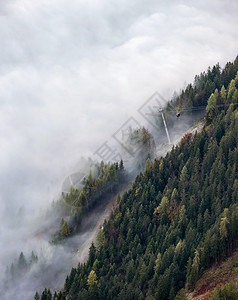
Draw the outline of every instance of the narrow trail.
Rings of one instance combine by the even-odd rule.
[[[87,260],[89,249],[92,243],[96,241],[96,239],[98,232],[100,228],[103,224],[105,220],[108,220],[111,214],[114,210],[116,208],[117,202],[117,198],[119,194],[122,194],[130,188],[131,183],[130,183],[108,201],[109,202],[99,218],[97,222],[92,231],[88,233],[87,239],[85,241],[79,248],[76,256],[79,262],[83,263]]]
[[[191,133],[194,135],[197,131],[197,133],[201,132],[201,131],[203,128],[205,124],[205,122],[206,121],[202,120],[200,121],[187,130],[184,134],[185,135]],[[180,142],[182,137],[178,138],[176,141],[175,139],[174,145],[179,145]]]
[[[108,219],[110,215],[113,210],[113,204],[116,204],[116,197],[113,197],[110,202],[107,206],[105,210],[101,216],[94,229],[89,235],[87,239],[81,247],[79,248],[78,253],[78,259],[81,263],[85,262],[88,256],[88,252],[90,247],[92,243],[96,241],[97,234],[101,226],[103,225],[104,221]]]

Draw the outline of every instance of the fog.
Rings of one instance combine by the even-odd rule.
[[[155,137],[157,145],[165,143],[158,134],[158,129],[146,120],[140,112],[140,108],[157,91],[166,99],[171,99],[174,91],[179,91],[198,74],[217,62],[223,66],[228,61],[233,61],[238,53],[237,20],[238,4],[236,0],[182,1],[126,1],[40,0],[8,0],[0,2],[0,200],[0,258],[1,270],[5,270],[19,255],[22,250],[27,257],[33,249],[39,257],[39,262],[16,286],[8,291],[6,298],[25,299],[32,299],[36,289],[42,290],[46,283],[39,276],[33,280],[31,274],[38,274],[40,264],[51,263],[44,278],[51,288],[61,288],[64,276],[73,265],[77,265],[78,255],[68,255],[67,248],[60,246],[56,247],[49,244],[50,234],[55,223],[56,215],[47,216],[52,201],[57,198],[62,190],[62,185],[70,174],[77,172],[85,173],[85,165],[80,158],[100,160],[97,151],[106,141],[118,154],[121,150],[119,131],[130,120],[132,126],[149,126]],[[181,134],[191,124],[191,120],[184,123],[180,121]],[[82,235],[75,237],[76,243],[80,244]],[[173,129],[169,128],[174,139],[176,135]],[[1,283],[5,272],[1,272]],[[44,228],[44,234],[37,235]],[[61,272],[61,278],[54,275]],[[83,234],[84,241],[88,234]],[[0,284],[0,289],[6,288]]]

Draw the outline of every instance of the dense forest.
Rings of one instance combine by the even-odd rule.
[[[87,262],[72,269],[65,281],[63,289],[55,292],[45,289],[41,295],[36,292],[35,299],[65,299],[69,300],[92,299],[186,299],[186,291],[193,290],[196,282],[202,274],[205,269],[229,256],[238,245],[238,112],[237,108],[238,100],[238,56],[233,63],[228,63],[223,70],[217,65],[196,77],[194,83],[187,86],[178,97],[172,100],[173,105],[191,107],[206,106],[205,126],[200,133],[185,135],[179,145],[175,146],[165,157],[158,158],[153,161],[147,160],[144,172],[139,174],[136,178],[130,189],[117,199],[118,205],[108,221],[105,221],[100,241],[97,245],[91,245]],[[234,290],[234,286],[230,284],[223,289],[217,288],[211,299],[222,299],[223,295],[234,294],[233,300],[237,295]]]
[[[53,203],[53,211],[62,216],[59,229],[53,236],[52,242],[56,243],[72,235],[78,231],[83,218],[87,216],[93,206],[94,206],[104,198],[108,197],[115,194],[120,186],[121,187],[126,180],[126,174],[122,159],[120,163],[106,164],[103,162],[94,165],[93,174],[90,170],[89,176],[84,178],[83,187],[79,189],[72,187],[71,188],[69,193],[62,193],[61,198],[55,203]],[[66,221],[63,217],[67,218]]]

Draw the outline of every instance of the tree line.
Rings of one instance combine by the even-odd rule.
[[[69,193],[62,193],[60,200],[54,204],[54,209],[57,210],[62,217],[58,231],[54,235],[52,241],[55,243],[68,237],[74,234],[79,230],[82,220],[93,207],[101,201],[104,201],[108,197],[115,194],[118,189],[126,181],[126,173],[124,167],[123,161],[118,162],[112,164],[103,162],[95,164],[93,176],[91,170],[87,178],[84,179],[83,186],[80,190],[72,187]]]
[[[185,105],[196,105],[207,104],[206,125],[200,133],[186,135],[166,156],[153,161],[147,160],[145,171],[137,176],[131,188],[118,199],[118,205],[108,221],[104,222],[103,233],[99,246],[91,245],[87,262],[72,269],[65,281],[63,289],[52,293],[46,289],[38,299],[145,299],[149,300],[158,299],[184,299],[184,288],[192,290],[205,269],[213,263],[217,263],[229,256],[238,245],[238,111],[235,107],[238,103],[237,92],[237,85],[238,57],[234,63],[228,63],[222,72],[218,64],[208,71],[195,78],[194,86],[188,86],[184,92],[179,97],[179,101],[185,101]],[[224,100],[225,105],[218,107],[211,98],[215,97],[217,103]],[[198,97],[192,96],[188,92],[197,89]],[[227,294],[234,288],[227,286]],[[216,294],[220,295],[224,292],[219,290]]]

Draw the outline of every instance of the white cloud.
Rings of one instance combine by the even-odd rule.
[[[80,155],[93,153],[96,147],[113,133],[120,123],[128,117],[156,90],[167,97],[172,95],[173,91],[182,87],[185,81],[191,81],[196,73],[203,71],[206,67],[219,61],[223,64],[227,61],[235,58],[237,49],[237,3],[233,1],[219,1],[203,2],[171,1],[168,5],[165,1],[146,3],[139,1],[126,2],[104,1],[36,1],[23,0],[0,3],[0,32],[1,45],[0,50],[0,94],[1,154],[0,159],[2,167],[0,177],[6,177],[15,172],[16,164],[26,172],[26,163],[31,166],[28,177],[34,171],[42,171],[42,181],[46,183],[60,172],[72,165]],[[7,202],[8,185],[2,188],[2,196]],[[16,190],[19,186],[17,179],[15,183]]]
[[[68,174],[81,155],[90,155],[129,117],[136,114],[136,110],[157,90],[166,97],[170,97],[174,91],[183,87],[185,81],[190,82],[196,74],[219,61],[222,65],[236,57],[238,47],[237,20],[238,6],[237,1],[167,1],[112,1],[20,0],[13,1],[0,1],[0,144],[0,188],[1,214],[9,207],[14,215],[21,205],[27,204],[32,207],[38,207],[41,198],[46,198],[45,191],[50,184]],[[41,201],[50,202],[50,197]],[[6,254],[0,252],[0,257]]]

